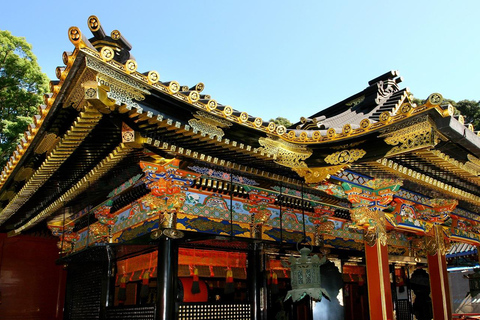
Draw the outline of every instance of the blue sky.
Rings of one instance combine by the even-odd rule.
[[[139,72],[154,70],[159,71],[162,81],[176,80],[183,85],[193,85],[199,82],[205,83],[205,92],[221,103],[267,120],[281,115],[295,122],[302,116],[309,116],[365,88],[368,81],[390,70],[398,70],[405,80],[400,86],[409,87],[417,98],[426,98],[430,93],[437,92],[450,99],[480,99],[480,85],[478,78],[480,71],[480,1],[349,1],[324,1],[320,0],[276,1],[185,0],[181,1],[36,1],[28,0],[3,2],[0,13],[0,29],[10,31],[16,36],[24,36],[32,45],[42,70],[53,80],[56,66],[62,65],[62,51],[73,51],[73,46],[68,40],[67,31],[70,26],[77,26],[90,37],[86,18],[96,14],[107,33],[117,28],[133,46],[132,53],[136,58]]]

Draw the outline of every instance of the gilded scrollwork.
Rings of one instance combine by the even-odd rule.
[[[387,236],[385,222],[385,215],[382,211],[378,210],[372,210],[367,207],[363,206],[355,207],[351,212],[351,218],[354,223],[356,227],[366,227],[366,230],[364,236],[365,241],[372,247],[375,243],[371,244],[367,240],[367,235],[371,238],[373,233],[375,236],[375,240],[379,240],[381,245],[387,245]]]
[[[221,139],[225,134],[222,128],[229,128],[232,124],[228,121],[215,116],[209,113],[201,111],[197,111],[193,116],[197,119],[192,119],[188,122],[191,127],[195,130],[207,135],[211,138],[217,137],[217,139]]]
[[[79,85],[73,86],[74,88],[67,94],[67,98],[65,101],[64,106],[67,107],[71,106],[77,110],[79,110],[82,108],[82,104],[80,102],[84,100],[85,95],[85,91],[83,87]],[[96,74],[93,70],[85,69],[78,82],[82,83],[95,80]]]
[[[315,229],[314,240],[314,244],[317,246],[323,246],[324,242],[324,236],[327,235],[331,235],[335,228],[335,223],[326,219],[327,220],[317,225]]]
[[[348,150],[344,150],[336,152],[325,157],[325,162],[334,165],[342,165],[352,163],[363,157],[366,153],[366,151],[362,149],[352,149]]]
[[[48,153],[60,142],[61,138],[59,137],[54,133],[46,133],[39,144],[37,145],[35,149],[35,153],[39,154]]]
[[[436,255],[438,250],[438,244],[435,238],[436,237],[426,237],[425,240],[425,248],[428,254],[434,256],[432,255]]]
[[[467,154],[468,161],[465,163],[465,167],[472,171],[476,176],[480,175],[480,159],[479,159],[471,154]]]
[[[440,137],[437,133],[433,124],[425,116],[423,121],[414,123],[406,123],[401,127],[396,128],[396,130],[389,130],[389,133],[382,134],[378,137],[384,137],[384,140],[387,144],[395,146],[387,152],[386,156],[397,154],[428,147],[433,147],[440,141]]]
[[[306,183],[319,183],[327,179],[332,175],[334,175],[344,170],[348,166],[344,165],[340,165],[336,166],[323,167],[309,168],[303,168],[305,167],[297,168],[292,169],[300,176],[304,178]]]
[[[86,59],[86,64],[88,68],[98,72],[98,73],[103,75],[109,78],[121,83],[128,88],[133,88],[130,90],[134,90],[143,94],[149,95],[149,92],[146,86],[140,82],[136,80],[130,76],[119,72],[110,67],[106,64],[99,61],[97,59],[91,58],[87,56]]]
[[[372,247],[375,246],[376,243],[379,235],[377,231],[373,229],[365,229],[364,232],[364,240],[366,244]]]
[[[107,94],[108,98],[114,100],[117,105],[126,105],[129,110],[133,109],[142,110],[142,108],[134,100],[140,101],[145,100],[144,91],[139,90],[133,86],[128,85],[122,82],[108,76],[99,74],[97,77],[97,81],[99,85],[108,88]]]
[[[307,164],[303,161],[311,156],[313,152],[309,149],[302,145],[298,145],[286,142],[282,140],[269,137],[266,138],[262,137],[259,140],[259,144],[263,146],[258,150],[274,157],[274,161],[279,164],[291,168],[307,168]]]
[[[428,254],[432,256],[439,254],[446,255],[451,246],[450,242],[448,240],[444,235],[444,231],[441,225],[434,226],[433,235],[425,238],[425,249]]]

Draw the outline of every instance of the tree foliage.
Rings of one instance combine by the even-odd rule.
[[[35,114],[37,113],[37,108],[42,102],[42,96],[48,91],[48,77],[41,70],[32,51],[31,45],[22,37],[15,37],[8,31],[0,30],[0,171],[16,147],[20,138]]]
[[[444,99],[442,104],[451,104],[455,109],[455,115],[461,114],[465,119],[465,124],[473,124],[475,130],[480,130],[480,101],[470,100],[465,99],[456,102],[456,101],[449,99]],[[412,97],[412,102],[418,105],[421,105],[426,101],[421,99],[415,98]]]
[[[293,123],[289,122],[291,121],[283,117],[278,117],[274,119],[270,119],[270,121],[275,123],[277,125],[282,125],[286,127],[286,128],[290,127]]]
[[[460,113],[462,115],[465,117],[465,124],[472,123],[476,131],[480,129],[480,101],[468,100],[462,100],[457,102],[454,106]]]

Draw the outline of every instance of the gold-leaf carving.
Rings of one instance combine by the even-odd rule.
[[[387,238],[385,222],[385,215],[382,211],[376,210],[372,210],[364,206],[354,208],[351,212],[351,218],[354,223],[357,227],[367,227],[364,235],[364,239],[368,245],[373,246],[378,238],[380,244],[385,245],[387,244]]]
[[[47,153],[51,151],[57,144],[61,139],[56,134],[52,133],[49,133],[44,136],[42,140],[37,146],[35,149],[35,153],[40,154],[47,152]]]
[[[21,181],[29,179],[33,174],[35,170],[33,168],[29,167],[22,167],[19,171],[15,176],[14,180],[17,181]]]
[[[309,168],[294,168],[293,170],[300,176],[304,178],[306,183],[319,183],[329,178],[331,175],[336,174],[344,170],[348,166],[342,165],[336,166],[323,167]]]
[[[261,137],[258,142],[263,146],[258,150],[274,157],[276,163],[287,167],[294,168],[306,168],[307,166],[304,161],[312,155],[312,151],[304,146],[300,145],[293,144],[279,139],[275,139],[268,137],[267,138]]]
[[[422,122],[413,124],[396,130],[385,135],[381,135],[380,137],[385,137],[384,141],[388,144],[395,146],[387,152],[387,156],[411,151],[423,148],[434,147],[439,141],[439,135],[437,134],[433,125],[430,121],[427,120]]]
[[[143,110],[134,100],[141,101],[145,99],[144,92],[128,84],[126,84],[111,77],[99,74],[97,78],[98,85],[109,88],[107,94],[108,98],[114,100],[117,105],[126,105],[129,110],[134,108],[138,110]]]
[[[220,128],[225,128],[233,125],[229,121],[219,118],[206,112],[201,111],[197,111],[194,115],[195,119],[189,120],[189,125],[196,130],[212,138],[216,137],[220,139],[224,136],[224,131]]]
[[[334,165],[336,165],[352,163],[361,158],[366,154],[366,151],[361,149],[352,149],[348,150],[344,150],[328,155],[324,160],[328,163]]]

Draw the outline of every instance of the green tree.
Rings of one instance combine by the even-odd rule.
[[[480,101],[468,100],[464,100],[458,101],[454,106],[460,113],[462,115],[465,117],[465,124],[472,123],[476,131],[480,129]]]
[[[282,125],[286,127],[286,128],[290,127],[293,123],[289,122],[291,121],[283,117],[276,117],[278,118],[268,120],[271,122],[273,122],[277,125]]]
[[[48,91],[48,77],[41,70],[32,51],[31,45],[22,37],[15,37],[8,31],[0,30],[0,172],[16,147],[23,133],[27,128],[28,124],[31,123],[33,115],[37,114],[37,108],[43,101],[43,95]]]
[[[465,125],[470,123],[474,125],[475,130],[480,130],[480,101],[470,100],[465,99],[457,102],[453,100],[444,98],[442,104],[451,104],[455,109],[455,115],[461,114],[465,119]],[[422,105],[426,100],[415,98],[412,94],[411,98],[413,103],[415,103],[418,105]]]

